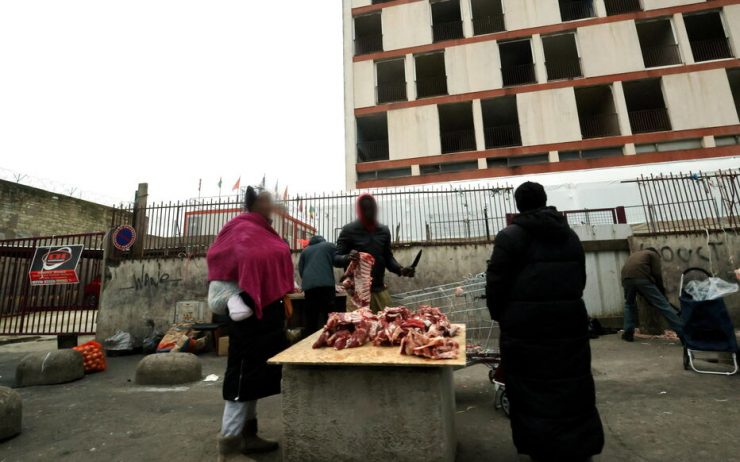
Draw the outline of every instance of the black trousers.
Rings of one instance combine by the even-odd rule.
[[[319,287],[305,290],[305,308],[306,330],[305,334],[309,335],[315,332],[324,326],[327,322],[329,313],[335,311],[335,298],[336,296],[335,287]]]

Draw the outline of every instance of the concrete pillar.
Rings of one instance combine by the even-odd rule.
[[[711,148],[716,147],[716,142],[714,136],[710,135],[711,136],[704,136],[702,140],[702,146],[705,148]]]
[[[623,150],[623,154],[626,155],[636,155],[636,148],[634,143],[626,143]]]
[[[548,154],[548,159],[550,163],[555,163],[559,162],[559,152],[557,151],[550,151]]]
[[[607,15],[606,9],[605,5],[604,0],[595,0],[593,1],[594,9],[595,13],[597,17],[606,17]]]
[[[406,54],[404,63],[407,88],[407,97],[409,101],[413,101],[417,99],[416,86],[415,79],[416,81],[415,68],[415,62],[413,54]]]
[[[487,161],[487,159],[485,158],[479,158],[478,161],[478,169],[482,169],[483,170],[488,168]]]
[[[474,30],[472,22],[472,9],[471,5],[470,0],[461,0],[460,3],[461,11],[461,15],[463,23],[463,32],[465,38],[474,36]]]
[[[485,139],[484,126],[482,114],[482,108],[480,100],[476,99],[477,100],[473,100],[472,109],[473,107],[473,117],[475,134],[476,144],[476,148],[479,152],[485,150]]]
[[[545,63],[545,56],[541,36],[540,34],[534,34],[531,41],[533,57],[535,65],[535,72],[537,83],[547,83],[547,73]]]
[[[629,119],[629,116],[625,98],[622,83],[623,82],[617,81],[613,83],[612,89],[614,100],[615,108],[617,112],[619,126],[621,135],[632,135]]]
[[[683,63],[688,64],[692,64],[695,62],[693,56],[688,36],[682,14],[678,13],[673,15],[673,25],[679,50]]]
[[[134,256],[143,257],[145,236],[147,232],[147,220],[146,213],[148,193],[148,183],[139,183],[135,196],[133,218],[133,226],[136,231],[137,238],[132,247],[132,252]]]
[[[420,166],[417,164],[411,166],[411,175],[414,176],[420,176]]]

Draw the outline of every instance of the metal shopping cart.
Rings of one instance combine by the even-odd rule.
[[[497,373],[501,360],[498,344],[500,332],[498,323],[491,320],[486,301],[486,277],[484,272],[465,279],[461,281],[393,295],[393,299],[400,305],[413,309],[426,305],[437,307],[444,312],[452,323],[462,323],[466,325],[466,367],[476,364],[485,364],[489,369],[489,379],[496,387],[495,403],[497,408],[502,408],[507,415],[509,410],[508,401],[502,375]]]

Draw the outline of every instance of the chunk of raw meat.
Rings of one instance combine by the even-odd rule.
[[[356,308],[366,308],[370,306],[372,291],[371,293],[372,279],[371,273],[375,260],[371,254],[360,252],[358,260],[351,262],[344,274],[344,279],[342,284],[351,300],[352,305]]]

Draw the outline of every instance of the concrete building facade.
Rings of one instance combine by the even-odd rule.
[[[472,179],[729,156],[740,154],[740,58],[740,0],[344,0],[346,159],[348,188],[397,186]]]

